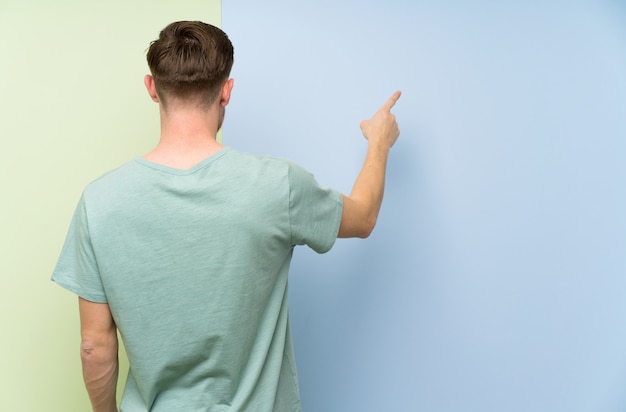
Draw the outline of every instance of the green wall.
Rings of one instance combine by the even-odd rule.
[[[2,327],[0,377],[3,411],[89,411],[89,402],[83,387],[79,356],[77,297],[52,283],[49,279],[64,239],[74,207],[84,186],[99,175],[150,149],[158,140],[158,109],[145,92],[142,77],[148,72],[144,52],[160,30],[171,21],[186,19],[221,24],[221,0],[135,1],[3,0],[0,4],[0,123],[0,189],[3,195],[0,202],[1,236],[0,282]],[[122,376],[126,374],[127,362],[122,359]]]

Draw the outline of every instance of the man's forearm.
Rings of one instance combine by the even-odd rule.
[[[379,213],[383,198],[385,182],[386,166],[390,148],[383,145],[370,142],[362,168],[357,178],[349,197],[354,201],[360,204],[361,215],[359,219],[366,223],[367,235],[374,227]]]
[[[81,344],[81,356],[84,381],[92,406],[94,412],[117,412],[116,397],[116,391],[119,367],[118,362],[118,349],[117,336],[113,339],[102,346],[90,345],[86,343]]]
[[[391,97],[375,114],[371,119],[361,122],[361,129],[364,135],[368,140],[368,149],[364,163],[351,192],[350,196],[343,196],[343,212],[338,237],[368,237],[375,226],[382,202],[384,190],[387,159],[391,148],[399,135],[399,130],[395,117],[390,111],[400,96],[400,92],[396,92]]]

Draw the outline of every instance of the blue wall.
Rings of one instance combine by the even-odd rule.
[[[290,283],[292,324],[305,411],[551,411],[624,411],[626,402],[626,5],[617,1],[472,1],[262,1],[229,0],[223,4],[223,26],[236,45],[235,88],[224,130],[225,144],[248,151],[291,158],[311,170],[321,183],[349,193],[366,149],[357,125],[399,88],[404,93],[395,110],[403,134],[391,153],[386,196],[377,228],[369,240],[339,240],[331,253],[321,257],[303,248],[297,250]]]

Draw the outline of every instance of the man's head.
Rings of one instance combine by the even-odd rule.
[[[234,59],[233,46],[226,34],[218,28],[202,22],[182,21],[171,24],[161,31],[158,39],[152,42],[147,54],[147,59],[154,81],[159,99],[165,107],[172,100],[208,107],[219,97],[222,86],[228,78]]]

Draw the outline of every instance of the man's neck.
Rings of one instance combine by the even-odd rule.
[[[184,110],[165,112],[161,110],[161,133],[160,140],[156,148],[143,157],[147,160],[170,167],[180,169],[188,169],[220,150],[223,146],[215,139],[221,122],[218,110],[212,110],[205,112],[190,110]]]

